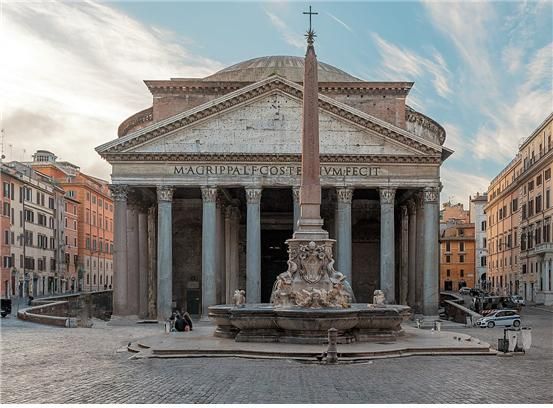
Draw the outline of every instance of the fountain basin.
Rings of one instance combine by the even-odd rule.
[[[394,341],[396,337],[402,334],[401,323],[410,313],[410,307],[399,305],[385,305],[370,307],[366,304],[352,304],[350,308],[304,308],[296,306],[280,307],[269,304],[247,304],[242,306],[228,305],[217,305],[209,307],[209,317],[217,326],[214,336],[229,338],[233,338],[238,342],[274,342],[308,344],[325,344],[328,339],[328,329],[333,328],[338,329],[338,343],[344,343],[371,341]]]

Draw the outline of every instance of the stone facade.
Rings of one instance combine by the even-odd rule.
[[[141,211],[157,221],[157,232],[149,229],[146,240],[157,242],[147,248],[145,264],[148,283],[156,276],[156,288],[148,285],[148,299],[156,298],[156,310],[147,311],[151,317],[166,318],[172,305],[205,316],[208,306],[217,303],[231,303],[235,289],[245,289],[248,303],[268,302],[276,276],[287,270],[284,241],[291,236],[299,217],[297,195],[301,174],[302,85],[281,75],[258,76],[249,72],[244,82],[238,69],[216,81],[211,78],[145,82],[154,96],[152,108],[131,117],[121,125],[119,138],[98,147],[99,154],[111,163],[113,189],[123,189],[141,201]],[[421,313],[436,314],[438,297],[438,200],[440,165],[451,153],[443,144],[446,135],[442,128],[421,114],[407,126],[405,100],[411,83],[373,83],[359,81],[344,73],[341,82],[319,82],[320,172],[322,191],[321,216],[331,238],[338,238],[335,256],[336,264],[351,281],[357,301],[366,301],[384,282],[392,300],[400,298],[400,285],[396,284],[401,263],[404,277],[418,277],[419,296],[411,296]],[[116,315],[140,315],[130,298],[128,283],[136,281],[136,267],[129,267],[130,260],[136,257],[133,234],[128,227],[129,198],[115,201],[115,257],[116,269],[114,306]],[[401,234],[402,222],[407,231],[415,229],[414,217],[409,228],[408,217],[401,217],[401,206],[419,194],[417,250],[407,244],[409,234]],[[409,271],[408,262],[400,262],[400,256],[420,259]],[[281,72],[294,78],[294,66]],[[413,281],[403,286],[414,292],[417,286]],[[398,254],[401,238],[406,251]],[[171,198],[163,191],[171,188]]]

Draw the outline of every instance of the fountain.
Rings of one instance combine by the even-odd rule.
[[[322,227],[323,221],[320,215],[321,197],[319,147],[318,93],[317,60],[313,44],[315,35],[311,27],[306,35],[308,44],[305,61],[303,105],[302,152],[302,167],[300,191],[300,218],[292,238],[287,240],[289,258],[287,270],[279,275],[274,283],[270,304],[246,304],[243,291],[236,291],[234,305],[217,305],[209,307],[209,318],[217,325],[215,336],[229,338],[244,342],[277,342],[311,344],[321,344],[328,341],[328,329],[337,329],[337,343],[378,340],[393,341],[401,332],[401,321],[410,315],[410,308],[406,306],[385,304],[382,294],[376,294],[376,301],[369,305],[356,303],[351,287],[345,276],[334,269],[333,248],[335,242]]]

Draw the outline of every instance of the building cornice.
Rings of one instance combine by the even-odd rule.
[[[266,162],[301,163],[301,154],[263,154],[241,153],[153,153],[115,152],[113,153],[106,153],[102,156],[112,163],[117,162],[137,161],[156,162],[249,162],[255,163],[262,162]],[[434,164],[438,165],[442,162],[439,155],[428,156],[412,155],[336,155],[321,154],[320,159],[321,163],[351,163],[374,164],[388,163],[397,164],[409,164],[413,163],[424,164]]]

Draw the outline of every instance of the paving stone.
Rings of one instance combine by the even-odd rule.
[[[553,399],[552,379],[553,367],[553,313],[535,308],[528,308],[523,311],[523,325],[532,326],[533,347],[527,354],[508,358],[473,356],[456,356],[414,357],[374,360],[369,363],[329,366],[284,360],[261,360],[230,358],[157,359],[129,360],[130,353],[116,353],[117,349],[138,338],[153,334],[158,329],[152,326],[63,329],[23,322],[12,317],[1,320],[1,364],[0,403],[384,403],[551,403]],[[501,328],[487,329],[471,328],[462,331],[494,344],[504,335]]]

